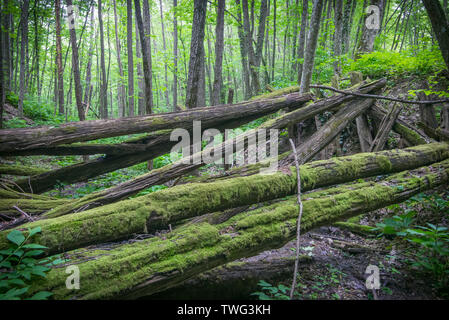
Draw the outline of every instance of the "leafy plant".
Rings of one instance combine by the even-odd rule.
[[[37,277],[45,278],[48,271],[50,270],[49,265],[59,263],[60,259],[55,260],[49,263],[45,264],[49,259],[38,260],[37,257],[42,254],[47,247],[34,243],[26,243],[30,238],[41,231],[40,226],[32,229],[28,229],[28,233],[25,237],[22,232],[18,230],[11,231],[6,237],[10,242],[9,248],[5,250],[0,250],[0,300],[20,300],[24,294],[28,292],[31,282]],[[34,300],[45,300],[53,294],[47,291],[41,291],[36,293],[29,299]]]

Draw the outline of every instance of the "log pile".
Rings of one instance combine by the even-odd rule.
[[[280,98],[275,91],[264,97],[242,103],[124,119],[91,121],[63,125],[55,128],[45,127],[0,131],[0,155],[24,155],[105,154],[99,158],[56,170],[34,174],[0,190],[0,214],[13,218],[21,215],[21,230],[41,226],[42,233],[35,235],[34,241],[47,247],[46,255],[62,253],[69,261],[52,269],[46,279],[36,282],[29,293],[43,290],[52,291],[56,299],[92,299],[135,298],[156,294],[190,281],[198,281],[198,274],[211,278],[219,270],[226,270],[226,279],[234,280],[243,274],[276,266],[286,271],[291,271],[292,260],[254,261],[253,265],[231,265],[235,260],[256,255],[264,250],[279,248],[295,237],[298,208],[296,201],[297,179],[293,163],[294,156],[299,157],[304,210],[301,225],[301,233],[326,225],[337,223],[343,227],[358,228],[342,221],[407,199],[416,194],[449,183],[449,143],[434,141],[399,118],[401,106],[385,110],[377,104],[374,95],[383,89],[387,81],[382,79],[374,82],[354,84],[350,95],[344,92],[306,104],[313,97],[283,90]],[[234,138],[206,148],[188,157],[116,186],[73,200],[56,199],[38,194],[52,189],[56,181],[70,183],[86,180],[95,176],[146,161],[168,152],[175,143],[170,141],[171,129],[182,128],[192,132],[192,120],[201,120],[202,129],[215,128],[234,128],[253,120],[282,110],[286,112],[266,121],[260,126]],[[283,129],[314,117],[328,111],[333,115],[296,148],[296,155],[290,151],[253,164],[247,164],[213,177],[182,178],[187,174],[203,166],[204,155],[224,154],[227,148],[243,144],[249,151],[251,144],[245,137],[260,130]],[[319,153],[338,138],[341,132],[354,122],[360,137],[369,132],[371,137],[360,142],[363,153],[317,161],[312,161]],[[79,267],[82,277],[80,290],[67,290],[65,266],[74,264]],[[409,146],[405,149],[383,150],[390,130],[399,133]],[[141,190],[180,178],[179,185],[128,200]],[[143,134],[118,144],[85,143],[97,139],[132,134]],[[261,175],[260,170],[274,161],[280,165],[277,172]],[[7,235],[11,230],[0,231],[0,250],[8,246]],[[435,132],[447,130],[446,115],[442,114],[440,127],[431,126]],[[423,112],[429,125],[429,102],[425,101]],[[270,136],[270,144],[279,137]],[[6,165],[2,170],[12,172]],[[371,232],[367,228],[359,232]]]

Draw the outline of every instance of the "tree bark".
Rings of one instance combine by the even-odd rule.
[[[133,31],[132,12],[132,0],[127,0],[127,44],[128,66],[128,116],[135,116],[134,107],[134,73],[133,44],[132,29]]]
[[[159,0],[160,8],[161,23],[162,35],[163,42],[164,58],[164,67],[165,71],[164,75],[165,83],[165,89],[164,93],[167,107],[169,107],[170,106],[169,95],[168,72],[167,59],[166,45],[165,28],[164,22],[163,9],[162,0]]]
[[[28,18],[29,0],[24,0],[21,5],[21,39],[20,62],[20,76],[18,108],[20,117],[23,116],[23,104],[26,87],[25,79],[27,68],[26,63],[27,65],[26,56],[26,48],[28,45]]]
[[[72,265],[78,258],[80,272],[83,276],[84,285],[74,292],[66,288],[67,275],[64,268],[55,268],[50,271],[46,280],[38,283],[32,287],[30,294],[43,290],[52,291],[56,299],[102,299],[119,297],[132,298],[151,295],[174,286],[195,275],[243,257],[248,257],[268,249],[277,248],[292,240],[296,235],[296,222],[299,210],[296,201],[296,197],[291,197],[286,200],[258,209],[241,213],[222,223],[215,225],[206,222],[185,227],[163,236],[113,247],[98,247],[96,252],[107,249],[106,254],[91,259],[93,254],[89,251],[77,252],[76,258],[69,253],[72,258]],[[309,199],[304,201],[304,209],[301,226],[301,233],[354,216],[406,200],[414,195],[447,183],[449,172],[449,161],[433,164],[434,169],[430,172],[425,168],[400,173],[389,178],[386,182],[352,190],[346,188],[323,190],[335,194],[331,197],[325,197],[321,191],[309,195]],[[45,237],[47,226],[42,225],[43,233],[36,239],[42,244],[46,244],[50,239]],[[123,223],[112,229],[110,233],[119,233],[127,225]],[[5,247],[7,241],[5,232],[2,233],[1,248]],[[66,233],[66,241],[70,238],[73,226]],[[27,225],[35,226],[43,223],[38,221]],[[94,233],[90,235],[104,241]],[[60,246],[65,245],[61,240]]]
[[[362,21],[363,25],[362,30],[362,35],[360,41],[358,45],[358,54],[372,52],[374,48],[374,42],[380,28],[380,24],[382,23],[382,19],[385,9],[385,0],[371,0],[370,5],[377,6],[380,10],[380,17],[378,17],[379,23],[379,28],[367,28],[367,21]],[[364,9],[365,11],[365,6]]]
[[[125,88],[123,83],[124,75],[122,63],[121,58],[121,49],[118,32],[118,24],[117,9],[116,0],[113,0],[114,12],[115,39],[115,44],[117,56],[117,62],[119,69],[119,76],[120,76],[118,88],[118,117],[120,118],[125,115]]]
[[[307,41],[307,49],[305,53],[304,63],[300,86],[300,92],[303,93],[308,92],[312,76],[316,48],[318,39],[318,35],[320,26],[320,21],[322,13],[323,5],[323,0],[314,0],[311,20],[310,24],[310,28]]]
[[[177,0],[173,0],[173,26],[174,30],[173,35],[173,54],[174,52],[173,63],[174,67],[173,74],[173,101],[172,112],[175,112],[178,104],[178,41],[177,10],[178,5],[177,4]]]
[[[190,55],[188,76],[186,92],[186,107],[190,109],[198,107],[198,101],[199,89],[201,78],[202,68],[204,61],[204,45],[203,45],[205,30],[205,23],[207,7],[207,2],[200,0],[194,0],[194,10],[192,30],[191,40]]]
[[[220,100],[222,85],[222,66],[224,46],[224,20],[225,4],[225,0],[218,0],[217,15],[217,19],[215,32],[216,36],[215,47],[215,54],[214,77],[211,105],[216,105],[220,104]]]
[[[108,118],[107,95],[107,83],[106,72],[104,52],[105,51],[104,42],[103,24],[102,9],[102,1],[98,0],[98,16],[99,22],[100,44],[100,58],[101,74],[100,81],[101,79],[100,90],[100,116],[103,120]]]
[[[376,136],[373,141],[370,148],[370,152],[374,152],[382,150],[384,146],[387,141],[389,134],[401,111],[403,107],[398,107],[394,105],[388,114],[383,119]]]
[[[337,60],[334,63],[334,73],[341,77],[341,71],[342,73],[341,67],[340,56],[342,53],[342,43],[343,37],[342,39],[343,27],[343,1],[336,1],[334,4],[334,9],[335,15],[334,19],[335,29],[334,37],[333,46],[334,55]]]
[[[298,66],[297,81],[300,85],[302,76],[304,63],[299,60],[305,59],[304,58],[304,53],[306,37],[306,32],[308,17],[308,0],[303,0],[302,8],[301,23],[298,44],[298,50],[297,54]]]
[[[446,64],[448,71],[449,69],[449,24],[448,19],[444,12],[444,10],[441,6],[440,1],[422,0],[427,12],[432,25],[432,28],[438,41],[443,58]],[[445,9],[447,10],[447,6]]]

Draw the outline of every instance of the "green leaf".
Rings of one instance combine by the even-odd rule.
[[[24,257],[36,256],[40,255],[45,251],[41,250],[29,250],[31,251],[27,251],[24,255]]]
[[[18,246],[20,246],[23,242],[25,239],[25,238],[21,232],[17,230],[14,230],[7,235],[7,239],[9,240]]]
[[[29,231],[29,237],[31,237],[37,233],[41,232],[41,227],[39,226],[30,230]]]
[[[53,295],[53,293],[46,291],[41,291],[32,296],[29,300],[45,300],[52,295]]]
[[[32,249],[47,249],[48,247],[42,245],[36,244],[32,243],[34,244],[27,244],[23,245],[23,248]]]

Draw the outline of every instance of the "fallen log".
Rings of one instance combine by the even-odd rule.
[[[371,99],[356,99],[342,108],[305,142],[298,146],[296,155],[297,155],[300,164],[304,164],[310,160],[336,138],[346,127],[349,123],[367,110],[375,101]],[[285,163],[292,164],[294,160],[294,154],[292,153],[285,159]]]
[[[30,227],[41,226],[43,232],[38,241],[49,248],[49,253],[58,252],[104,241],[111,241],[123,238],[135,233],[146,233],[168,228],[169,224],[173,224],[182,220],[210,213],[284,197],[296,193],[296,179],[295,170],[292,166],[287,173],[282,172],[266,175],[257,174],[246,177],[241,177],[204,184],[200,183],[177,186],[135,198],[114,203],[75,214],[40,220],[22,227]],[[376,153],[369,153],[309,163],[301,166],[303,191],[305,191],[371,176],[375,176],[410,169],[440,161],[449,157],[449,146],[445,143],[418,146],[404,150],[393,150]],[[84,204],[76,201],[75,205],[68,203],[51,212],[50,216],[71,212],[65,208],[82,208]],[[6,232],[1,232],[0,237],[0,248],[6,246]]]
[[[175,286],[196,275],[240,258],[252,256],[262,251],[280,247],[295,237],[298,209],[295,196],[269,206],[238,214],[224,223],[213,225],[207,223],[193,224],[170,233],[163,237],[155,237],[129,244],[100,246],[68,252],[69,263],[77,265],[82,276],[80,290],[68,290],[66,286],[67,275],[64,266],[52,269],[46,278],[34,283],[30,289],[30,294],[43,290],[54,292],[54,299],[93,299],[134,298],[151,295]],[[327,197],[314,198],[311,194],[304,201],[304,210],[301,226],[301,234],[323,225],[328,225],[337,221],[403,201],[416,194],[448,182],[449,168],[449,159],[440,163],[395,175],[383,183],[379,183],[374,186],[344,192]]]
[[[64,124],[57,127],[50,127],[46,126],[34,128],[7,129],[0,131],[0,152],[11,152],[24,150],[99,139],[103,138],[178,128],[191,129],[194,121],[201,121],[203,126],[210,128],[217,126],[223,122],[251,116],[255,114],[262,115],[271,113],[283,108],[298,108],[311,99],[310,94],[301,95],[296,92],[285,97],[262,100],[257,100],[231,105],[222,105],[211,108],[196,108],[181,112],[163,113],[144,116],[113,119],[84,121]]]
[[[394,105],[388,114],[386,114],[380,125],[377,133],[371,145],[369,150],[370,152],[374,151],[374,152],[382,150],[384,146],[387,141],[389,134],[395,123],[403,107],[398,107]]]
[[[21,165],[14,165],[0,164],[0,174],[14,175],[19,176],[31,176],[41,174],[46,172],[49,170],[45,169],[36,167],[25,166]]]
[[[393,130],[397,133],[400,134],[402,138],[406,140],[409,144],[411,146],[433,142],[435,140],[430,139],[417,129],[398,118],[393,126]],[[376,104],[374,104],[370,109],[368,113],[375,120],[380,123],[383,119],[387,113],[384,109]]]
[[[336,108],[345,102],[355,99],[348,96],[333,96],[332,98],[321,100],[315,103],[268,121],[257,128],[238,137],[239,138],[230,142],[226,141],[219,145],[215,146],[211,149],[207,149],[200,153],[191,156],[190,164],[185,164],[185,159],[156,170],[152,170],[149,174],[143,176],[135,179],[121,186],[117,196],[110,197],[112,200],[122,198],[138,192],[153,185],[161,184],[195,170],[203,165],[201,161],[205,155],[218,152],[222,154],[231,143],[233,150],[235,145],[238,141],[245,140],[245,135],[256,132],[261,129],[279,129],[287,127],[289,124],[304,120],[314,116],[328,109]],[[86,180],[91,177],[117,169],[139,163],[169,151],[176,142],[168,142],[161,139],[164,143],[154,146],[151,152],[141,153],[133,155],[125,155],[116,157],[102,158],[64,168],[27,180],[18,181],[20,188],[27,190],[31,184],[34,192],[43,192],[51,189],[58,180],[69,183]],[[360,88],[360,92],[367,92],[381,88],[385,85],[385,79],[365,85]],[[227,123],[228,128],[237,127],[238,123]],[[197,157],[200,159],[199,164],[193,160]]]

